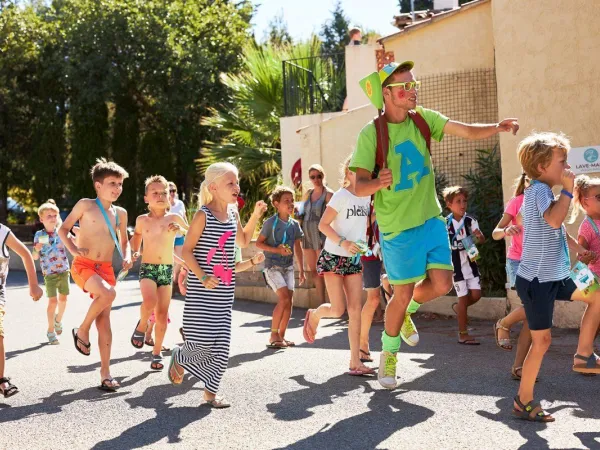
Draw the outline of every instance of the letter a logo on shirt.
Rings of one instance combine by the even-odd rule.
[[[425,158],[417,148],[412,141],[407,140],[395,146],[395,153],[401,156],[400,181],[395,187],[395,191],[398,191],[412,189],[418,185],[423,177],[430,174],[430,168],[425,166]]]

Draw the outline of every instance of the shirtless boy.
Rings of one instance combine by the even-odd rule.
[[[139,349],[143,347],[145,334],[149,318],[154,310],[156,320],[154,345],[152,353],[151,370],[163,370],[161,349],[168,323],[168,310],[172,293],[173,265],[174,265],[173,250],[177,233],[186,232],[188,227],[180,215],[169,212],[170,203],[168,197],[168,182],[164,177],[156,175],[146,179],[144,200],[148,205],[150,213],[139,216],[136,220],[135,233],[131,240],[134,260],[139,257],[140,247],[143,243],[143,254],[139,273],[140,285],[143,300],[140,309],[140,317],[130,341],[134,347]]]
[[[100,158],[91,170],[91,175],[97,195],[97,199],[81,199],[75,206],[58,231],[60,238],[74,258],[71,271],[73,280],[85,292],[89,292],[93,300],[85,317],[79,328],[73,328],[72,333],[76,350],[86,356],[90,356],[90,345],[89,336],[91,325],[95,320],[98,333],[98,343],[101,362],[100,374],[102,382],[99,388],[108,391],[115,391],[120,386],[110,373],[110,358],[112,339],[110,320],[111,306],[116,296],[115,286],[116,281],[112,264],[113,254],[116,246],[103,212],[104,211],[116,236],[119,240],[123,257],[123,269],[127,270],[132,267],[129,243],[127,239],[119,236],[127,236],[127,212],[122,208],[112,205],[122,193],[124,179],[128,177],[128,173],[116,163]],[[67,237],[68,231],[79,221],[79,231],[77,235],[76,245]]]

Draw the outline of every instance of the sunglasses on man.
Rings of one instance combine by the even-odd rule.
[[[418,91],[420,89],[421,83],[420,81],[412,81],[408,82],[396,83],[391,83],[385,86],[389,88],[394,87],[402,87],[405,91],[409,91],[413,89],[413,88]]]

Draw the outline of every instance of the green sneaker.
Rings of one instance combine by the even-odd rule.
[[[407,345],[412,346],[416,346],[419,342],[419,335],[414,323],[411,318],[411,314],[405,314],[404,321],[400,331],[400,335],[402,339]]]
[[[396,371],[397,359],[396,354],[391,353],[383,350],[380,354],[380,361],[378,373],[378,380],[381,386],[387,389],[394,390],[397,386],[396,375]]]

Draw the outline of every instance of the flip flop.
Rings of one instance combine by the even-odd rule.
[[[80,344],[85,348],[89,350],[91,346],[90,342],[86,344],[86,343],[78,337],[77,332],[78,328],[74,328],[73,330],[72,328],[72,334],[74,342],[75,347],[78,352],[85,356],[90,356],[90,353],[86,353],[82,351],[78,344]]]
[[[358,351],[363,354],[367,356],[367,358],[360,358],[360,361],[363,363],[367,362],[371,362],[375,361],[371,357],[370,352],[365,351],[361,349]]]
[[[479,342],[473,338],[462,341],[457,341],[458,343],[462,345],[473,346],[480,345],[480,342]]]
[[[131,344],[137,349],[141,349],[144,345],[145,336],[145,332],[136,331],[139,326],[140,322],[138,319],[138,322],[135,328],[134,327],[134,331],[130,340]],[[134,340],[139,342],[141,344],[135,344]]]
[[[152,370],[159,371],[163,369],[164,367],[162,360],[163,360],[162,355],[154,355],[153,353],[152,358],[151,364],[150,366]]]
[[[284,341],[277,340],[279,341],[274,341],[266,345],[267,348],[276,349],[285,349],[289,346],[285,345],[284,346]]]
[[[312,309],[308,309],[306,314],[304,323],[303,328],[303,336],[307,343],[311,344],[315,341],[314,337],[316,336],[316,331],[310,330],[310,325],[309,322],[310,316]],[[310,331],[312,332],[312,338],[310,337],[309,332]]]
[[[288,347],[294,347],[296,346],[295,342],[291,341],[290,341],[283,339],[283,341],[287,346]]]
[[[215,409],[222,409],[229,408],[231,405],[229,403],[225,402],[224,398],[220,397],[218,397],[213,400],[208,400],[204,401],[206,402],[205,404]]]
[[[144,341],[145,345],[152,347],[154,347],[154,341],[152,338]]]
[[[116,392],[117,390],[120,386],[114,386],[113,383],[115,380],[112,378],[107,378],[103,380],[102,379],[101,385],[97,387],[99,389],[106,392]]]
[[[180,382],[174,382],[176,381],[172,378],[171,373],[171,372],[173,368],[178,375],[179,375],[179,371],[178,373],[174,366],[176,362],[176,358],[179,353],[180,349],[180,347],[176,346],[173,350],[169,364],[168,370],[167,372],[168,378],[172,385],[176,386],[180,386],[181,385],[183,381],[183,377],[184,373],[180,375],[182,379],[181,380]]]
[[[369,377],[376,374],[377,373],[374,369],[366,367],[366,371],[365,369],[350,369],[347,373],[348,375],[353,376],[367,376]]]

